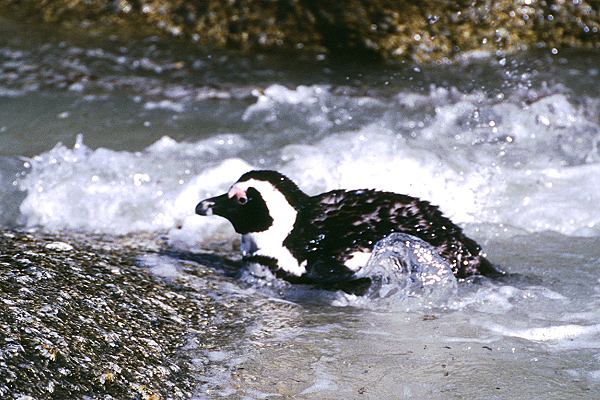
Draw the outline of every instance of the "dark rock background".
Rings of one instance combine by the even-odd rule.
[[[413,60],[419,62],[451,61],[460,53],[479,50],[508,52],[527,48],[600,47],[600,0],[485,0],[463,1],[437,0],[424,1],[406,0],[382,0],[378,1],[352,0],[337,2],[309,0],[203,0],[0,0],[0,8],[21,18],[52,23],[79,29],[116,32],[121,35],[136,33],[173,35],[202,46],[243,49],[249,51],[278,49],[327,52],[352,58],[363,56],[386,59]]]

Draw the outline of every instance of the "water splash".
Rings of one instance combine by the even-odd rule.
[[[366,296],[372,299],[386,299],[395,302],[402,302],[412,298],[417,299],[431,305],[441,305],[452,299],[456,295],[457,287],[457,281],[453,274],[450,264],[438,254],[436,250],[426,242],[411,235],[400,233],[394,233],[377,243],[367,264],[360,272],[361,277],[371,277],[372,284]]]

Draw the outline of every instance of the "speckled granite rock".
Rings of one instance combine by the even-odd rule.
[[[232,330],[226,327],[237,318],[235,313],[216,302],[208,295],[209,286],[204,290],[192,289],[184,282],[165,283],[135,263],[140,250],[126,244],[117,248],[109,241],[67,238],[47,235],[0,231],[0,398],[56,398],[73,399],[82,397],[109,399],[177,399],[190,398],[206,363],[199,359],[201,351],[194,352],[194,363],[185,347],[190,336],[205,349],[218,348]],[[213,273],[209,270],[197,269],[194,274]]]
[[[501,1],[487,0],[465,1],[433,0],[424,2],[407,0],[320,2],[313,0],[285,0],[275,1],[253,0],[209,0],[200,2],[191,0],[46,0],[41,2],[32,0],[0,0],[0,6],[7,7],[18,14],[71,26],[83,27],[87,30],[118,26],[122,28],[121,32],[142,30],[147,33],[165,32],[202,45],[247,49],[306,49],[339,53],[349,56],[367,54],[389,59],[411,59],[422,63],[451,59],[464,52],[483,50],[488,51],[509,51],[534,47],[600,47],[600,2],[596,0],[513,0]]]

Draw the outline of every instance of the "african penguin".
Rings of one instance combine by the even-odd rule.
[[[242,235],[241,249],[244,259],[266,265],[278,276],[290,281],[322,284],[352,281],[357,271],[365,265],[376,242],[395,232],[410,234],[430,243],[451,265],[455,276],[462,278],[472,275],[494,275],[499,273],[485,257],[479,245],[463,233],[461,229],[442,214],[437,207],[424,200],[401,194],[371,190],[336,190],[314,196],[310,196],[301,191],[295,183],[285,176],[275,171],[255,170],[243,174],[227,193],[201,201],[196,207],[196,213],[203,216],[218,215],[230,220],[236,232]]]

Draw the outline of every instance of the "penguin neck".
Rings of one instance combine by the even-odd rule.
[[[266,181],[259,184],[252,182],[247,185],[257,186],[267,206],[269,214],[273,221],[270,227],[263,231],[246,233],[242,235],[241,250],[244,257],[260,256],[274,259],[277,263],[277,267],[294,276],[301,276],[306,272],[305,265],[300,263],[291,253],[289,249],[283,243],[292,231],[298,217],[298,210],[289,203],[286,197],[272,185]]]

